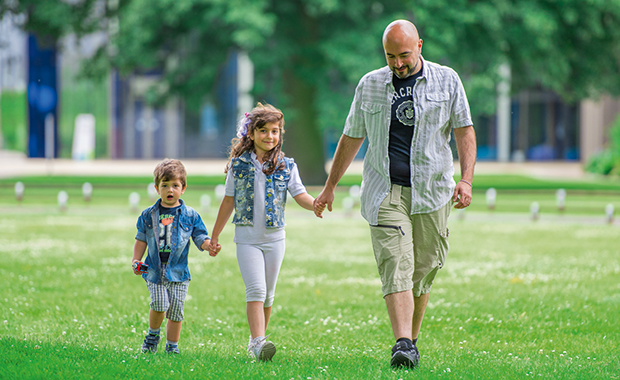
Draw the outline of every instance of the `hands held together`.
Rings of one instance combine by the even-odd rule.
[[[314,212],[317,217],[322,218],[322,214],[326,207],[331,213],[332,209],[332,204],[334,199],[334,195],[333,191],[331,192],[324,190],[317,196],[313,203],[314,207]]]
[[[204,250],[208,250],[210,256],[214,257],[219,253],[221,249],[221,245],[218,242],[218,238],[212,238],[214,239],[209,239],[205,240],[205,241],[201,247]]]

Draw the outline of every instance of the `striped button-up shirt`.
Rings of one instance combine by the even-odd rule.
[[[459,128],[473,125],[467,98],[458,74],[450,68],[424,60],[422,75],[417,79],[412,96],[416,114],[410,154],[411,186],[412,190],[411,214],[428,213],[438,210],[451,200],[455,188],[453,158],[449,144],[452,128]],[[386,66],[367,74],[359,81],[344,129],[344,134],[353,138],[368,138],[368,147],[363,164],[363,179],[361,189],[361,214],[372,225],[377,224],[379,207],[384,198],[388,195],[390,188],[390,165],[388,151],[392,101],[395,91],[392,81],[392,71]]]

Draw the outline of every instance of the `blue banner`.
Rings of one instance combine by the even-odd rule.
[[[28,107],[28,157],[46,157],[50,158],[58,156],[57,110],[58,106],[57,71],[56,48],[55,43],[48,44],[51,46],[41,46],[40,41],[35,35],[29,33],[28,40],[28,85],[27,89]]]

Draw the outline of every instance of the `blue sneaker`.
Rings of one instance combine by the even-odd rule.
[[[396,343],[392,350],[391,366],[395,368],[405,367],[408,368],[413,368],[419,365],[420,354],[416,346],[410,342],[406,341],[401,341]]]
[[[180,354],[180,350],[179,350],[178,346],[174,346],[166,344],[165,351],[166,353],[171,354]]]
[[[146,353],[147,352],[157,353],[157,347],[160,340],[160,336],[158,335],[147,334],[144,340],[144,342],[142,346],[142,352]]]

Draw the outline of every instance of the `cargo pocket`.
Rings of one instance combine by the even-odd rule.
[[[401,226],[393,225],[385,225],[379,224],[377,225],[371,225],[371,234],[374,254],[380,274],[394,273],[411,268],[413,264],[412,260],[407,255],[403,255],[402,248],[402,240],[405,234]]]
[[[448,239],[449,235],[449,230],[446,226],[445,230],[441,231],[440,234],[440,243],[441,245],[438,250],[438,263],[437,267],[440,269],[444,266],[447,254],[449,247]]]

